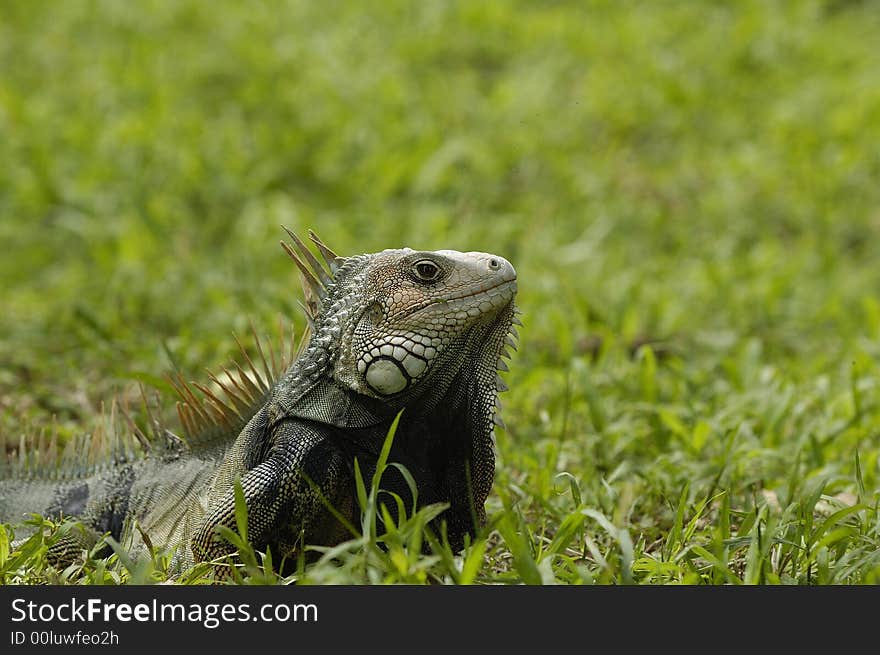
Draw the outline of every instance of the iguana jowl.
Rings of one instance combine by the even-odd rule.
[[[418,485],[418,505],[441,501],[450,505],[440,518],[455,549],[485,520],[484,504],[494,479],[494,431],[497,391],[505,389],[497,373],[514,342],[516,274],[511,264],[499,256],[479,252],[392,250],[341,258],[310,233],[321,261],[292,233],[293,247],[281,242],[302,272],[312,336],[291,365],[273,375],[261,348],[265,379],[241,371],[234,378],[214,378],[216,388],[178,382],[179,412],[188,440],[179,440],[162,427],[150,440],[134,428],[147,453],[133,457],[125,435],[102,445],[82,442],[71,447],[83,456],[55,465],[52,445],[43,444],[36,464],[6,464],[0,484],[0,521],[17,523],[28,512],[79,517],[94,533],[63,540],[55,555],[63,560],[107,531],[138,555],[146,543],[175,550],[176,569],[223,556],[233,548],[216,533],[219,525],[235,528],[234,482],[240,480],[248,508],[248,537],[257,549],[290,555],[300,543],[331,545],[350,537],[327,504],[351,521],[358,513],[353,471],[355,460],[368,481],[392,421],[403,409],[389,460],[404,464]],[[393,467],[382,481],[382,486],[408,499],[409,487]],[[83,465],[98,452],[107,458],[103,463]]]

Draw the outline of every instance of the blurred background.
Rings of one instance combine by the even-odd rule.
[[[666,400],[687,426],[701,410],[694,399],[759,389],[777,373],[787,385],[847,386],[853,364],[867,368],[880,353],[880,269],[877,248],[880,220],[880,4],[866,0],[702,2],[317,2],[81,1],[46,3],[6,0],[0,6],[0,427],[15,433],[23,423],[54,420],[74,431],[117,389],[134,380],[158,383],[173,368],[192,378],[234,356],[232,332],[247,333],[249,320],[268,330],[282,315],[302,326],[296,273],[278,245],[282,223],[303,234],[310,227],[342,255],[402,246],[490,251],[509,258],[518,268],[525,327],[511,382],[512,442],[572,429],[588,436],[645,399]],[[658,389],[638,376],[660,362]],[[596,388],[605,405],[583,401]]]

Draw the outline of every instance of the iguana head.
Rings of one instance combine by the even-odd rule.
[[[472,335],[484,341],[501,315],[502,326],[493,349],[496,360],[509,324],[510,310],[516,291],[516,274],[512,265],[501,257],[479,252],[462,253],[448,250],[429,252],[406,249],[386,250],[369,258],[359,275],[352,281],[362,295],[343,337],[341,350],[334,367],[334,377],[357,392],[378,397],[387,397],[409,391],[431,379],[434,365],[449,358],[443,355],[448,348],[460,346]]]
[[[515,317],[516,272],[510,262],[499,256],[480,252],[420,251],[405,248],[343,258],[337,256],[312,235],[330,270],[320,265],[301,241],[291,234],[297,248],[286,247],[307,279],[307,311],[312,317],[314,334],[303,363],[307,366],[311,358],[316,374],[362,396],[396,407],[435,391],[439,393],[464,366],[476,384],[485,387],[486,400],[494,403],[496,385],[503,385],[496,373],[499,367],[506,370],[501,358],[507,354],[505,344],[514,344],[510,335]]]

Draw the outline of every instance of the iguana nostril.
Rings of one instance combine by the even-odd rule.
[[[483,253],[481,258],[486,270],[492,274],[492,279],[497,281],[499,277],[504,281],[512,281],[516,280],[516,272],[512,265],[507,260],[502,257],[496,256],[487,256]]]

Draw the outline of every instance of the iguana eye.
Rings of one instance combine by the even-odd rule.
[[[442,271],[438,265],[429,260],[421,260],[412,265],[412,270],[417,280],[423,282],[435,282],[440,276]]]

